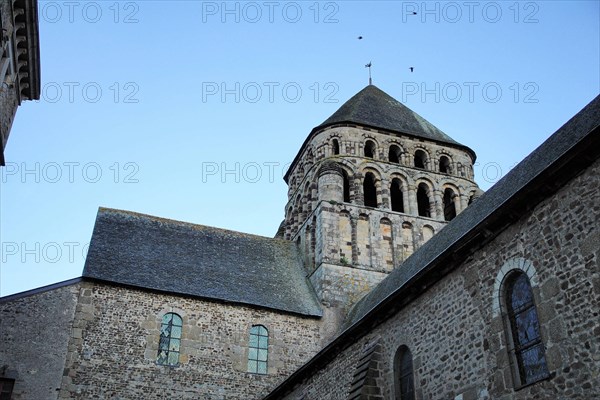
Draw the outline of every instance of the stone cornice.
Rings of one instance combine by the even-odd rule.
[[[13,0],[13,19],[14,23],[13,36],[13,53],[16,59],[15,61],[18,80],[14,83],[18,85],[19,103],[23,100],[35,100],[40,98],[40,84],[41,80],[40,67],[39,32],[39,26],[37,7],[38,7],[37,0]]]

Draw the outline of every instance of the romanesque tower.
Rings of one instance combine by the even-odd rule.
[[[289,188],[282,233],[286,239],[296,241],[302,250],[307,275],[326,309],[340,317],[347,309],[395,268],[401,268],[404,260],[466,207],[480,191],[473,179],[474,151],[456,141],[374,85],[369,85],[345,103],[329,118],[310,132],[284,178]]]

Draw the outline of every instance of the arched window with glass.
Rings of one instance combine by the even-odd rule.
[[[415,397],[414,392],[414,384],[412,355],[407,346],[403,345],[397,351],[394,360],[395,393],[395,400],[414,400]]]
[[[167,313],[163,316],[160,331],[160,335],[157,359],[157,365],[176,366],[179,362],[180,349],[182,332],[182,319],[178,314],[172,313]]]
[[[549,376],[545,355],[545,351],[540,332],[539,322],[531,285],[528,276],[522,271],[514,271],[507,276],[504,291],[506,322],[508,326],[508,343],[512,361],[516,387],[532,384]]]
[[[259,374],[267,374],[268,354],[268,341],[269,337],[267,328],[262,325],[255,325],[250,328],[248,359],[248,372]]]

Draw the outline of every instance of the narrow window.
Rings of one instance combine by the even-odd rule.
[[[343,201],[347,203],[350,203],[350,186],[349,179],[345,171],[343,171]]]
[[[401,346],[396,353],[394,363],[396,400],[414,400],[414,388],[412,356],[407,346]]]
[[[527,385],[543,379],[549,376],[546,362],[544,348],[541,338],[537,312],[534,302],[532,289],[527,275],[522,272],[516,272],[508,277],[505,295],[508,321],[512,342],[512,352],[516,367],[515,375],[518,379],[518,384]]]
[[[404,212],[403,195],[401,187],[401,181],[397,178],[392,180],[390,191],[391,199],[391,205],[392,211],[400,212]]]
[[[365,144],[364,151],[364,156],[370,158],[374,158],[375,150],[375,144],[373,141],[369,140],[367,140]]]
[[[400,163],[400,156],[401,152],[399,147],[397,145],[394,145],[390,146],[389,151],[388,158],[389,156],[389,161],[393,163]]]
[[[182,331],[182,319],[178,314],[172,313],[168,313],[163,316],[160,332],[159,346],[157,360],[157,364],[161,365],[174,366],[178,365],[179,361],[180,347]]]
[[[256,325],[251,327],[250,331],[248,361],[248,373],[267,374],[268,348],[268,331],[263,325]]]
[[[439,171],[442,173],[450,173],[450,161],[448,157],[446,156],[441,156],[439,162]]]
[[[417,168],[425,169],[426,161],[426,153],[422,150],[418,150],[415,152],[414,161],[414,166]]]
[[[339,143],[337,139],[333,139],[332,144],[332,148],[334,156],[335,155],[339,155],[339,151],[340,151],[339,147]]]
[[[14,379],[0,378],[0,400],[10,400],[12,395],[12,393],[14,386]]]
[[[429,190],[426,184],[422,183],[418,185],[417,194],[418,216],[431,217],[430,203],[429,198]]]
[[[448,188],[444,192],[443,202],[444,208],[444,217],[445,221],[450,221],[456,217],[456,209],[454,199],[455,195],[452,189]]]
[[[363,182],[364,204],[366,206],[373,207],[377,207],[377,199],[376,190],[375,179],[372,173],[367,173]]]

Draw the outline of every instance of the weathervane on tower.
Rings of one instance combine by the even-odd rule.
[[[372,85],[371,70],[372,62],[370,61],[369,63],[364,66],[369,69],[369,85]]]

